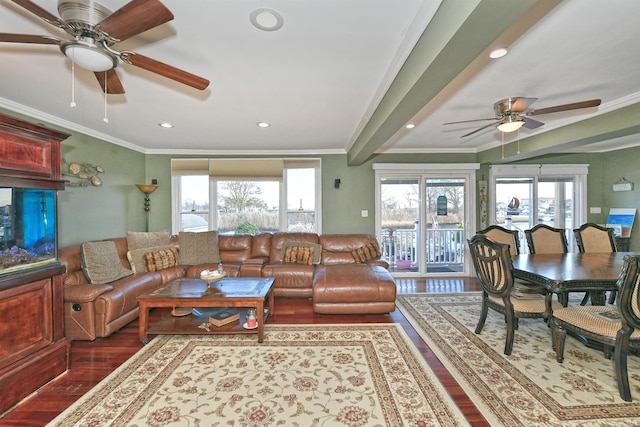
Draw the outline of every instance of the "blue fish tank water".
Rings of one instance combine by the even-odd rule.
[[[9,188],[0,187],[0,275],[6,273],[39,266],[56,261],[56,225],[56,190],[13,187]]]

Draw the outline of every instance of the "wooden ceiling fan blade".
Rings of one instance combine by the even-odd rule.
[[[463,138],[472,135],[476,133],[492,126],[494,126],[499,123],[501,122],[499,121],[495,121],[495,119],[491,119],[494,120],[494,123],[489,124],[485,126],[479,128],[473,131],[461,136],[461,138]]]
[[[172,20],[174,16],[159,0],[133,0],[107,17],[98,24],[100,29],[111,37],[118,39],[122,41],[162,24]]]
[[[536,120],[525,117],[523,117],[523,121],[524,121],[523,127],[524,127],[528,129],[534,129],[544,125],[545,124],[541,122]]]
[[[42,19],[51,23],[57,23],[63,26],[64,22],[58,17],[54,15],[45,9],[29,0],[12,0],[13,2],[37,16]]]
[[[598,106],[602,103],[600,99],[595,99],[573,103],[566,104],[533,110],[527,113],[527,115],[539,115],[573,110],[594,107]]]
[[[0,33],[0,42],[22,43],[43,44],[53,44],[58,45],[62,40],[52,36],[28,35],[24,34]]]
[[[94,72],[95,75],[101,87],[103,92],[105,92],[105,84],[106,86],[106,94],[124,94],[125,92],[124,88],[114,68],[103,72]]]
[[[476,119],[460,121],[451,122],[443,123],[443,125],[459,124],[464,123],[474,122],[479,121],[483,121],[490,120],[494,121],[497,119],[494,117],[492,118],[488,118]]]
[[[209,80],[179,69],[161,62],[139,54],[126,52],[126,55],[122,55],[123,59],[133,65],[176,81],[200,90],[204,90],[210,84]]]
[[[531,98],[519,97],[517,98],[516,98],[511,107],[511,111],[514,112],[522,112],[528,109],[532,104],[538,100],[538,98]]]

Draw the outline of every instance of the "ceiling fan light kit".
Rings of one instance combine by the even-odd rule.
[[[71,35],[72,39],[64,40],[51,36],[43,36],[23,34],[0,33],[0,42],[47,44],[57,44],[64,55],[77,65],[96,74],[97,79],[105,94],[125,94],[124,90],[115,69],[123,62],[203,91],[210,84],[208,80],[153,59],[127,51],[118,52],[111,47],[117,43],[173,20],[174,16],[159,0],[132,0],[111,14],[108,9],[92,0],[59,0],[58,5],[59,18],[49,12],[31,0],[11,0],[16,4],[37,16],[47,23],[59,28]]]
[[[60,46],[61,51],[71,60],[76,64],[87,70],[95,72],[103,72],[117,67],[118,63],[118,58],[116,54],[112,53],[107,49],[98,45],[93,39],[81,38],[76,40],[62,42]]]
[[[536,110],[529,107],[539,98],[515,97],[510,97],[496,102],[493,107],[496,115],[494,118],[485,118],[443,123],[447,125],[473,122],[478,121],[494,121],[494,122],[476,129],[461,136],[463,138],[474,134],[495,125],[501,132],[505,133],[517,131],[522,127],[529,129],[535,129],[545,124],[542,122],[529,118],[529,116],[555,113],[599,106],[601,103],[601,99],[596,99],[548,107]]]
[[[515,115],[510,115],[497,125],[498,130],[502,132],[507,133],[513,132],[519,130],[524,124],[524,120],[520,118]]]

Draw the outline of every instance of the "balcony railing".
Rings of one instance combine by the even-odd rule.
[[[426,240],[424,250],[416,251],[418,246],[416,229],[385,229],[381,240],[383,256],[389,263],[391,271],[419,271],[420,261],[425,262],[426,272],[463,272],[464,260],[464,228],[446,229],[426,229]]]

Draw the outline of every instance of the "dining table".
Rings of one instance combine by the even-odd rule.
[[[551,314],[552,295],[556,294],[560,302],[566,306],[568,302],[568,293],[573,292],[589,292],[592,305],[605,305],[605,292],[618,290],[617,283],[626,255],[638,255],[631,252],[595,253],[529,254],[514,255],[512,258],[515,278],[545,287],[548,291],[546,296],[548,313]]]

